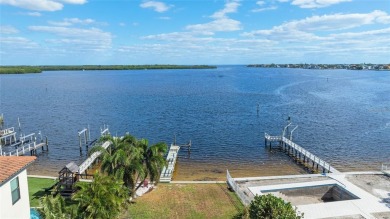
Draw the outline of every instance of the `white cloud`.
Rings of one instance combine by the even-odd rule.
[[[255,12],[259,12],[271,10],[276,10],[278,8],[275,4],[274,6],[274,2],[271,2],[271,5],[267,6],[267,3],[264,1],[257,1],[256,3],[259,7],[260,8],[256,8],[250,11]]]
[[[257,5],[262,6],[266,4],[265,1],[257,1],[256,3]]]
[[[2,49],[8,50],[9,49],[28,49],[37,48],[38,46],[38,44],[26,38],[20,37],[0,37],[0,44],[2,45]]]
[[[4,25],[0,26],[0,33],[1,35],[6,34],[13,34],[20,33],[18,32],[20,31],[15,28],[11,26],[7,25]]]
[[[56,26],[71,26],[75,24],[86,25],[94,24],[98,23],[94,20],[89,18],[88,19],[70,18],[64,18],[63,21],[58,21],[60,22],[54,21],[48,21],[49,24]]]
[[[253,8],[252,12],[260,12],[270,10],[275,10],[279,7],[275,6],[271,6],[267,7],[254,9]]]
[[[309,17],[304,19],[300,20],[291,21],[267,30],[260,30],[249,32],[241,34],[244,36],[264,36],[271,37],[294,38],[301,39],[303,36],[305,40],[311,40],[319,38],[310,32],[323,31],[335,31],[355,28],[360,26],[365,25],[376,23],[388,23],[390,16],[385,12],[377,10],[366,14],[339,14],[316,16]]]
[[[87,3],[87,0],[59,0],[62,2],[72,4],[83,4]]]
[[[302,8],[320,8],[327,7],[331,5],[338,4],[344,2],[349,2],[353,0],[293,0],[291,4],[294,5],[298,6]]]
[[[46,40],[46,42],[54,44],[63,48],[71,48],[78,51],[82,50],[83,51],[101,51],[106,50],[111,48],[112,39],[113,37],[111,33],[103,31],[97,28],[90,28],[86,29],[78,28],[63,27],[43,26],[30,26],[27,28],[33,31],[50,33],[60,38],[50,39]]]
[[[42,11],[55,11],[60,10],[63,8],[63,4],[60,3],[55,1],[47,0],[0,0],[0,4],[5,4],[13,6],[31,10]]]
[[[190,25],[189,25],[184,29],[191,31],[201,34],[210,35],[214,34],[214,32],[233,31],[241,30],[241,24],[239,21],[228,18],[222,18],[209,22],[209,23]]]
[[[126,27],[126,23],[122,22],[120,22],[119,25],[120,26],[124,27],[125,25]]]
[[[213,15],[209,16],[215,20],[212,21],[207,23],[199,24],[188,25],[184,28],[187,30],[192,31],[198,34],[211,35],[213,35],[215,31],[216,32],[224,32],[241,30],[242,29],[241,24],[241,22],[227,17],[227,14],[231,13],[235,13],[240,5],[237,0],[233,1],[230,1],[225,4],[223,9],[220,10],[216,12]]]
[[[169,6],[162,2],[154,1],[148,1],[141,4],[140,5],[141,8],[150,8],[156,11],[157,12],[161,13],[167,11],[172,7],[174,6],[170,5]]]
[[[43,15],[39,12],[28,12],[26,13],[22,13],[25,15],[36,17],[39,17]]]
[[[226,14],[231,13],[236,13],[239,6],[240,6],[239,1],[235,0],[233,1],[227,2],[222,10],[215,12],[212,16],[211,14],[211,18],[218,19],[226,18]]]
[[[55,11],[62,10],[64,6],[63,3],[70,4],[83,4],[87,2],[86,0],[0,0],[0,4],[10,5],[12,6],[30,10],[39,11]]]

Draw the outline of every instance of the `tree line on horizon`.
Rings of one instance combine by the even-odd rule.
[[[36,73],[40,73],[43,71],[70,71],[93,70],[131,70],[164,69],[206,69],[217,68],[216,66],[204,65],[161,65],[158,64],[154,65],[55,65],[33,66],[0,66],[0,74],[15,74]]]

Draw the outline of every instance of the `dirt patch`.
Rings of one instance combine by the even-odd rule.
[[[349,181],[368,192],[377,197],[383,200],[384,202],[389,203],[389,208],[390,206],[390,177],[383,175],[350,175],[346,177],[348,181]]]
[[[380,219],[390,219],[390,212],[380,212],[382,213],[378,213],[372,214],[375,218]]]
[[[253,180],[247,181],[239,181],[238,183],[240,187],[246,187],[261,186],[272,185],[287,184],[292,183],[309,182],[326,180],[331,179],[325,176],[314,176],[312,177],[308,177],[290,178],[270,179]]]

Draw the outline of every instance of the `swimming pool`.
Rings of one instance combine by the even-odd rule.
[[[42,219],[42,218],[36,208],[30,208],[30,219]]]

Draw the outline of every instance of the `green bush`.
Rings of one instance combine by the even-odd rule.
[[[260,196],[256,195],[254,199],[250,204],[248,208],[244,209],[241,213],[237,214],[234,218],[257,219],[299,219],[303,218],[303,213],[297,212],[296,208],[293,207],[290,202],[285,202],[283,199],[276,197],[270,194]]]

